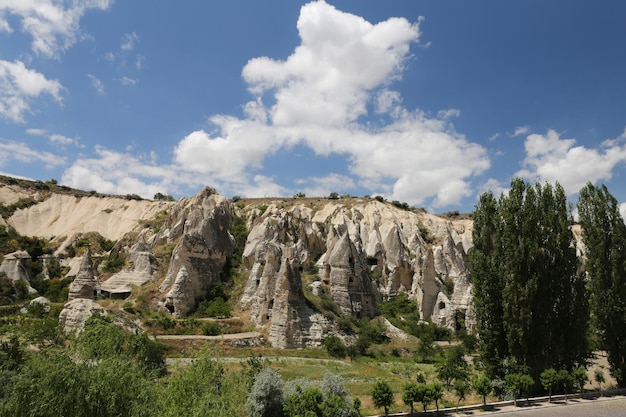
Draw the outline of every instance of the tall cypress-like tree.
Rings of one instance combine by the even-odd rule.
[[[586,250],[585,268],[588,274],[591,295],[590,300],[593,323],[598,331],[602,346],[607,352],[612,375],[616,378],[620,387],[626,387],[626,226],[620,213],[618,203],[605,186],[597,187],[589,183],[581,190],[578,205],[578,210],[582,227],[582,235]]]
[[[474,288],[474,300],[483,361],[490,376],[502,376],[501,362],[506,358],[528,368],[534,380],[539,381],[539,374],[545,369],[551,367],[568,369],[584,361],[588,354],[587,337],[588,310],[583,276],[579,273],[574,240],[570,227],[570,217],[564,191],[560,185],[530,185],[519,179],[514,179],[508,194],[503,196],[496,202],[491,193],[483,194],[476,208],[473,234],[474,242],[470,263]]]

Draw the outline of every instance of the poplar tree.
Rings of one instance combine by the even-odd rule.
[[[578,207],[586,258],[585,269],[588,275],[591,295],[590,301],[593,323],[598,332],[601,345],[607,353],[612,375],[616,378],[620,388],[626,387],[626,226],[620,213],[618,203],[605,186],[597,187],[589,183],[580,192]]]
[[[502,195],[497,202],[491,193],[482,194],[476,210],[473,233],[474,245],[470,260],[478,331],[481,339],[481,356],[490,377],[502,377],[502,361],[506,358],[527,369],[534,380],[539,382],[539,375],[544,369],[552,367],[569,369],[583,362],[588,354],[587,337],[588,308],[583,275],[579,271],[574,239],[570,226],[571,218],[563,188],[559,185],[530,185],[519,179],[514,179],[507,195]]]

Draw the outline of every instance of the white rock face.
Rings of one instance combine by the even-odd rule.
[[[185,315],[195,306],[196,302],[204,298],[212,285],[218,281],[223,268],[234,247],[234,240],[227,230],[233,220],[229,202],[213,189],[207,187],[192,198],[179,201],[173,208],[169,217],[159,233],[155,238],[155,242],[177,243],[173,251],[167,274],[159,289],[165,295],[162,304],[176,316]]]
[[[27,269],[25,263],[30,262],[31,258],[29,254],[25,251],[17,251],[4,256],[2,263],[0,265],[0,272],[5,273],[7,277],[13,281],[25,281],[28,285],[30,277]]]
[[[421,317],[453,329],[463,326],[472,331],[475,319],[471,310],[471,287],[466,263],[468,250],[471,246],[471,220],[449,221],[426,213],[403,210],[375,200],[363,199],[350,202],[349,206],[338,201],[318,200],[319,204],[283,204],[279,202],[268,206],[264,213],[249,223],[251,228],[242,259],[249,273],[241,303],[250,313],[250,318],[259,326],[268,327],[272,345],[283,347],[296,347],[319,344],[326,333],[336,330],[328,320],[320,320],[307,305],[303,291],[306,284],[317,296],[326,289],[342,315],[375,316],[377,302],[405,293],[418,302]],[[250,219],[259,215],[258,210],[249,207],[241,209]],[[321,284],[304,283],[303,278],[315,273]]]
[[[153,279],[153,269],[151,261],[152,252],[149,246],[145,243],[140,241],[133,246],[129,251],[127,257],[127,266],[121,271],[113,275],[105,281],[100,283],[100,289],[109,293],[122,292],[127,292],[134,286],[142,286],[149,282]]]
[[[69,287],[68,302],[77,299],[88,299],[92,300],[95,298],[98,287],[98,283],[95,279],[93,272],[93,265],[91,257],[91,252],[88,246],[87,246],[84,254],[77,274]]]
[[[174,203],[132,200],[110,197],[85,197],[77,198],[71,195],[53,194],[49,197],[30,207],[16,211],[6,222],[19,233],[26,236],[52,237],[67,236],[94,231],[111,240],[119,240],[127,233],[138,227],[138,220],[153,219],[159,212],[171,206]]]
[[[85,322],[97,312],[101,315],[107,315],[105,309],[94,301],[89,299],[77,298],[66,303],[59,315],[59,322],[65,333],[81,332],[84,327]]]

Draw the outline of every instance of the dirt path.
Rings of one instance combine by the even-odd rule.
[[[258,332],[245,332],[243,333],[223,334],[214,336],[192,335],[157,335],[156,338],[158,340],[232,340],[251,339],[258,338],[262,336],[262,334]]]

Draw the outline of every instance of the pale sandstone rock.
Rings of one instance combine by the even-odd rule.
[[[65,304],[59,315],[59,323],[65,333],[73,333],[83,331],[85,322],[96,313],[103,315],[107,314],[105,309],[94,301],[89,299],[81,298],[76,298]]]
[[[91,252],[88,246],[87,246],[80,265],[78,272],[69,287],[68,301],[71,301],[75,299],[94,299],[98,288],[98,284],[93,273],[93,265],[91,257]]]
[[[206,187],[192,198],[182,200],[173,206],[170,215],[155,239],[155,243],[162,242],[178,242],[173,251],[167,274],[159,289],[165,295],[162,304],[176,316],[183,316],[193,309],[196,303],[204,298],[212,285],[220,280],[220,274],[228,258],[233,253],[234,241],[228,230],[232,220],[232,214],[228,201],[213,189]]]
[[[135,244],[129,251],[127,257],[127,266],[121,271],[112,275],[109,279],[100,283],[100,287],[101,291],[105,291],[110,293],[121,292],[130,292],[133,286],[142,286],[149,282],[153,279],[153,269],[151,261],[152,255],[149,245],[141,241]]]

